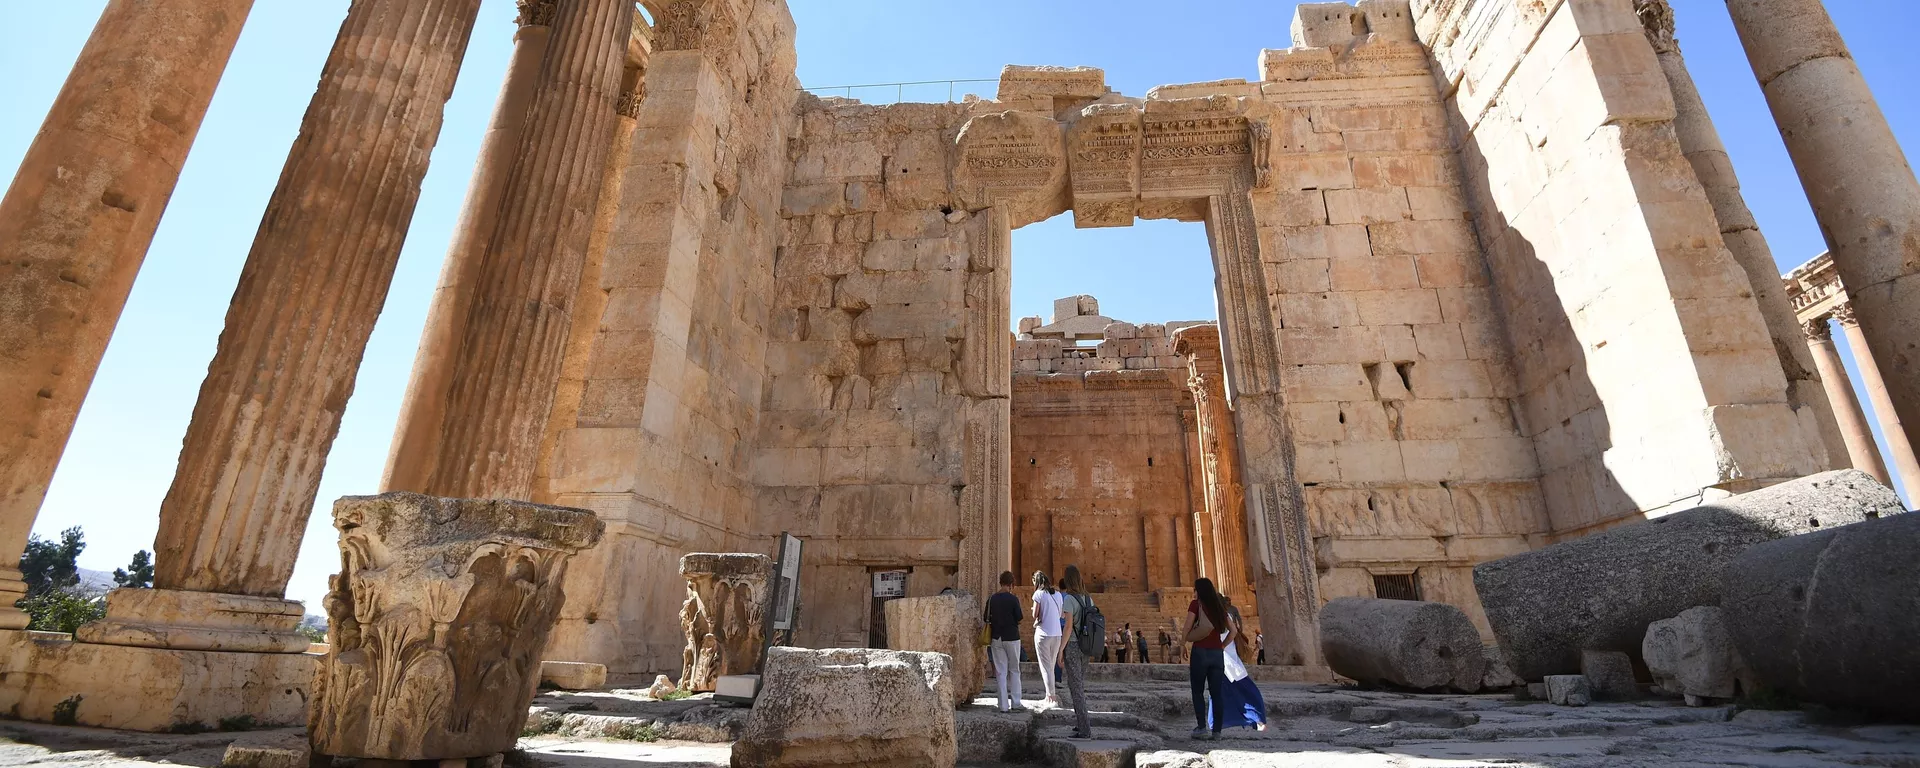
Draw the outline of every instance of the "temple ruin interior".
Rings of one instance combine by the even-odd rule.
[[[353,0],[241,276],[159,519],[152,585],[107,594],[103,616],[64,635],[30,630],[20,552],[251,0],[111,0],[0,208],[0,717],[161,733],[242,722],[297,727],[296,757],[499,762],[521,735],[588,727],[563,712],[645,713],[652,738],[730,744],[732,765],[989,765],[1012,753],[1057,765],[1125,765],[1172,740],[1113,734],[1184,710],[1184,686],[1142,705],[1154,672],[1095,671],[1101,750],[994,719],[980,603],[1010,570],[1028,611],[1028,573],[1078,567],[1113,629],[1184,632],[1201,577],[1239,610],[1249,680],[1293,687],[1268,694],[1294,741],[1385,750],[1392,734],[1348,738],[1350,722],[1436,731],[1496,723],[1492,690],[1546,707],[1667,695],[1658,724],[1739,721],[1756,686],[1912,723],[1915,676],[1915,528],[1888,486],[1893,472],[1920,488],[1911,424],[1920,417],[1920,185],[1819,0],[1726,0],[1831,251],[1782,277],[1682,58],[1667,0],[1367,0],[1303,4],[1245,77],[1119,93],[1098,67],[1009,64],[987,97],[877,105],[802,90],[788,0],[521,0],[512,61],[430,306],[380,487],[319,499],[318,484],[408,228],[480,0]],[[1011,233],[1060,215],[1087,229],[1167,219],[1204,225],[1217,318],[1107,318],[1093,295],[1059,298],[1050,317],[1013,317]],[[324,606],[286,599],[295,556],[314,508],[331,509],[342,555]],[[1662,661],[1694,641],[1747,665],[1694,686]],[[1884,456],[1836,353],[1828,320],[1840,320],[1888,444]],[[1920,739],[1909,727],[1847,742],[1915,759]],[[620,689],[647,706],[699,695],[668,715],[553,689]],[[756,674],[749,711],[707,700],[740,674]],[[1646,765],[1680,763],[1681,738],[1646,732]],[[297,632],[304,612],[331,618],[325,644]],[[1840,597],[1794,580],[1810,573],[1860,590]],[[1369,697],[1378,688],[1433,694],[1432,705]],[[293,759],[264,746],[226,764]],[[783,533],[805,545],[797,566],[780,558]],[[1630,735],[1625,715],[1584,733]],[[1767,752],[1743,730],[1724,748]],[[1873,626],[1833,640],[1812,627]]]

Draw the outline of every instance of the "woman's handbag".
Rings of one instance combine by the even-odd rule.
[[[1201,641],[1217,632],[1203,610],[1195,614],[1195,621],[1186,634],[1186,641],[1190,643]]]

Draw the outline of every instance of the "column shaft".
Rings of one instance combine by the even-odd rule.
[[[1882,418],[1920,425],[1920,311],[1920,254],[1920,183],[1838,32],[1820,0],[1727,0],[1728,8],[1814,210],[1872,354],[1856,354],[1857,359],[1872,357],[1882,369],[1888,403]],[[1906,432],[1902,441],[1912,442],[1917,436]],[[1896,450],[1896,467],[1904,460]]]
[[[110,0],[0,203],[0,630],[26,627],[26,617],[12,606],[24,593],[17,563],[106,346],[252,4],[252,0]]]
[[[552,38],[503,197],[505,208],[482,257],[460,351],[453,367],[453,386],[428,492],[444,496],[524,499],[530,495],[541,439],[553,401],[607,157],[617,121],[616,108],[635,9],[632,0],[561,0],[557,7]]]
[[[1870,401],[1881,426],[1893,466],[1910,497],[1920,493],[1920,464],[1887,385],[1878,356],[1869,346],[1870,339],[1862,325],[1843,316],[1841,323]]]
[[[155,587],[279,598],[284,592],[313,504],[326,458],[354,384],[368,338],[382,307],[479,8],[480,0],[354,0],[347,14],[246,263],[186,436],[178,470],[160,512]]]
[[[514,48],[476,164],[430,308],[400,412],[381,487],[383,492],[425,490],[435,462],[451,383],[453,363],[462,338],[479,263],[499,216],[508,173],[520,146],[530,104],[550,38],[553,0],[521,0],[520,26],[514,37]]]
[[[1824,446],[1827,467],[1838,467],[1848,450],[1803,331],[1779,275],[1779,269],[1768,244],[1744,198],[1735,169],[1687,66],[1674,32],[1672,12],[1667,0],[1635,0],[1635,4],[1670,88],[1675,106],[1675,129],[1683,153],[1703,185],[1727,249],[1746,276],[1787,380],[1787,401],[1801,417],[1809,443]]]
[[[1868,473],[1884,484],[1891,486],[1891,480],[1866,417],[1832,339],[1829,318],[1823,317],[1807,324],[1805,332],[1808,344],[1836,417],[1852,467]]]

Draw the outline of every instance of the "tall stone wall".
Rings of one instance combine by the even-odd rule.
[[[1787,383],[1745,275],[1727,250],[1711,206],[1675,135],[1673,96],[1629,0],[1420,0],[1412,5],[1420,39],[1433,41],[1433,61],[1444,92],[1447,121],[1460,147],[1468,205],[1492,267],[1494,293],[1512,341],[1519,429],[1534,441],[1552,530],[1559,538],[1694,505],[1700,500],[1823,469],[1827,459],[1805,418],[1788,404]]]
[[[567,602],[546,658],[604,663],[615,675],[678,670],[683,642],[674,617],[684,594],[677,561],[691,551],[771,551],[753,523],[756,493],[751,469],[765,381],[769,309],[774,291],[774,254],[784,228],[780,210],[796,96],[794,24],[783,0],[673,0],[660,9],[628,164],[597,285],[596,316],[575,320],[595,325],[590,342],[572,347],[568,368],[579,372],[576,395],[555,406],[552,446],[540,473],[540,500],[594,510],[608,525],[602,544],[571,567]]]

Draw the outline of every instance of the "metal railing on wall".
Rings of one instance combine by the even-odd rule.
[[[954,102],[965,94],[960,84],[999,83],[998,78],[919,81],[910,82],[804,87],[800,89],[818,96],[835,96],[859,100],[868,104],[890,104],[907,102],[910,90],[915,102],[930,102],[939,100],[938,95],[944,87],[944,102]],[[891,95],[892,101],[876,100],[876,93],[879,100]],[[886,94],[887,89],[893,90],[893,94]]]

